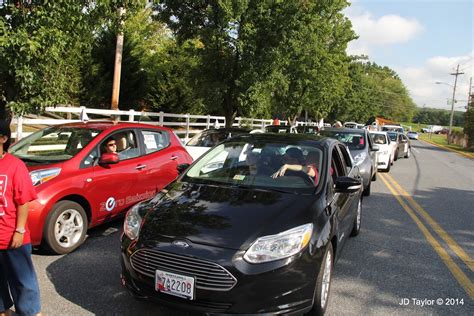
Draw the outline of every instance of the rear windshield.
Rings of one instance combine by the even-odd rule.
[[[385,135],[383,134],[373,134],[371,133],[370,135],[372,139],[373,143],[378,144],[387,144],[387,140]]]
[[[324,130],[320,132],[320,135],[332,138],[334,138],[342,142],[348,146],[350,150],[360,150],[365,148],[366,147],[364,135],[363,133],[352,132],[336,131],[330,131]]]
[[[391,141],[395,141],[396,143],[397,139],[397,133],[387,133],[389,138],[390,138]]]

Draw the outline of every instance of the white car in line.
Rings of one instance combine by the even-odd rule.
[[[377,132],[369,132],[370,137],[375,145],[379,146],[379,151],[377,152],[378,156],[378,169],[383,171],[389,172],[394,160],[394,148],[391,144],[391,141],[386,132]]]
[[[233,136],[249,133],[251,130],[240,128],[222,128],[218,129],[208,129],[201,132],[195,135],[185,146],[186,149],[193,159],[194,160],[198,159],[202,155],[210,149],[222,141]]]

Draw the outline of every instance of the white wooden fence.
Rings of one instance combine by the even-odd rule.
[[[115,119],[122,121],[119,117],[128,116],[127,122],[137,122],[169,127],[174,129],[175,133],[186,142],[195,134],[201,131],[212,127],[217,128],[225,126],[226,120],[223,116],[176,114],[160,112],[143,112],[132,110],[113,110],[95,109],[83,107],[47,107],[44,111],[52,113],[71,113],[76,115],[78,119],[48,119],[17,117],[13,119],[12,124],[17,125],[16,132],[12,132],[12,137],[18,140],[30,134],[24,131],[24,125],[47,126],[76,122],[80,122],[84,120],[93,121],[99,121]],[[237,117],[231,126],[238,127],[246,127],[252,129],[264,129],[265,126],[272,124],[273,120],[269,119],[258,119]],[[303,122],[297,121],[296,125],[318,125],[314,122]],[[88,119],[89,115],[99,116],[103,116],[103,118]],[[280,124],[285,125],[284,120]]]

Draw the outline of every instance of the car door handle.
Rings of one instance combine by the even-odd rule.
[[[178,156],[172,155],[174,156],[171,156],[170,160],[174,160],[178,159]]]
[[[142,165],[135,166],[137,167],[134,169],[140,170],[146,168],[146,165],[142,164]]]

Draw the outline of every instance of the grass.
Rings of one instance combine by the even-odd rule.
[[[447,135],[422,133],[420,134],[419,135],[419,139],[434,143],[442,147],[446,147],[446,148],[461,152],[472,158],[474,158],[474,152],[455,144],[448,145],[447,140]]]

